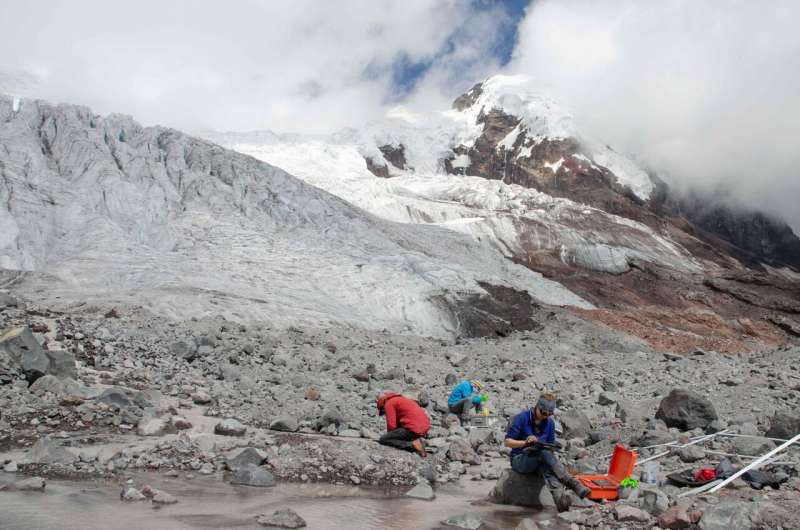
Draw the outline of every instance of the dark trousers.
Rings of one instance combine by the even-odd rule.
[[[469,411],[471,407],[475,409],[476,413],[480,412],[482,409],[482,403],[472,404],[472,398],[468,397],[461,400],[453,404],[448,406],[448,410],[452,413],[459,415],[463,419],[468,418],[469,414]]]
[[[511,461],[511,466],[514,471],[521,474],[529,474],[538,473],[542,475],[551,489],[557,488],[559,483],[567,485],[574,479],[566,470],[564,466],[557,459],[551,450],[544,449],[526,450],[519,454],[514,456]]]
[[[409,451],[414,451],[411,442],[415,439],[421,437],[407,429],[401,427],[390,431],[389,431],[380,437],[379,442],[380,444],[397,448]]]

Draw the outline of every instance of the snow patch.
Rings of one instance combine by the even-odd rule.
[[[598,165],[606,168],[615,175],[619,184],[629,187],[638,197],[644,200],[648,200],[654,190],[654,185],[648,174],[640,168],[631,160],[617,153],[607,146],[595,144],[586,143],[586,146],[593,161]]]
[[[513,149],[518,137],[521,132],[521,126],[517,125],[506,137],[497,144],[497,149],[502,148],[507,151],[511,151]]]
[[[466,154],[459,154],[452,160],[451,165],[452,168],[465,169],[471,165],[471,161],[470,157]]]
[[[564,162],[564,158],[562,156],[559,160],[554,163],[544,163],[543,165],[551,170],[554,174],[558,173],[558,171],[562,166]]]
[[[535,144],[531,144],[529,145],[521,148],[515,158],[517,159],[524,158],[530,158],[532,153],[532,150]]]
[[[462,224],[468,224],[482,222],[486,218],[482,217],[469,218],[465,217],[465,218],[454,219],[437,223],[431,223],[441,226],[445,226],[449,225],[450,226]]]

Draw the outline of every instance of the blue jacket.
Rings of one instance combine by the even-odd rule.
[[[545,421],[538,425],[535,424],[532,409],[527,409],[518,414],[511,420],[505,438],[516,440],[526,440],[528,436],[535,435],[540,441],[548,443],[555,443],[556,439],[555,434],[555,423],[553,417],[548,417]],[[515,448],[511,450],[511,457],[523,452],[523,448]]]
[[[447,402],[449,407],[464,399],[471,397],[472,404],[476,404],[480,403],[480,394],[473,394],[472,389],[472,385],[469,381],[465,380],[453,388]]]

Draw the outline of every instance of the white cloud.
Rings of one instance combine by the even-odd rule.
[[[537,0],[519,27],[520,39],[508,69],[537,76],[574,109],[577,121],[588,133],[627,153],[634,153],[676,183],[728,192],[748,205],[783,215],[799,233],[800,151],[796,146],[800,119],[800,35],[795,26],[800,17],[800,3],[793,0],[776,0],[766,4],[744,0],[716,1],[667,0],[656,2],[629,0]]]
[[[186,129],[269,129],[300,132],[327,132],[348,125],[358,125],[382,113],[393,93],[390,64],[401,55],[412,61],[431,60],[434,64],[423,82],[430,99],[442,98],[443,81],[475,74],[474,56],[488,56],[500,19],[479,15],[468,3],[455,0],[408,0],[404,2],[372,2],[365,0],[323,2],[308,0],[273,2],[246,0],[223,2],[207,0],[115,2],[92,0],[73,2],[55,1],[45,2],[4,2],[0,7],[4,28],[0,35],[0,72],[35,75],[39,80],[33,95],[55,100],[90,105],[96,112],[127,112],[147,124],[159,123]],[[449,40],[456,44],[444,55],[436,56]],[[463,34],[480,35],[482,40],[464,39]]]

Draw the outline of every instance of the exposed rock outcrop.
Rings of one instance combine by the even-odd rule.
[[[675,427],[685,431],[697,428],[705,428],[718,418],[715,408],[709,400],[691,391],[680,389],[673,389],[661,402],[655,417],[664,421],[668,427]]]
[[[521,475],[507,468],[501,475],[489,496],[490,501],[500,504],[506,504],[531,507],[542,509],[556,509],[556,503],[544,479],[538,475]]]
[[[72,353],[60,350],[44,350],[28,327],[18,327],[10,330],[0,335],[0,370],[12,368],[16,368],[22,372],[30,383],[47,374],[60,378],[76,378],[75,358]]]

